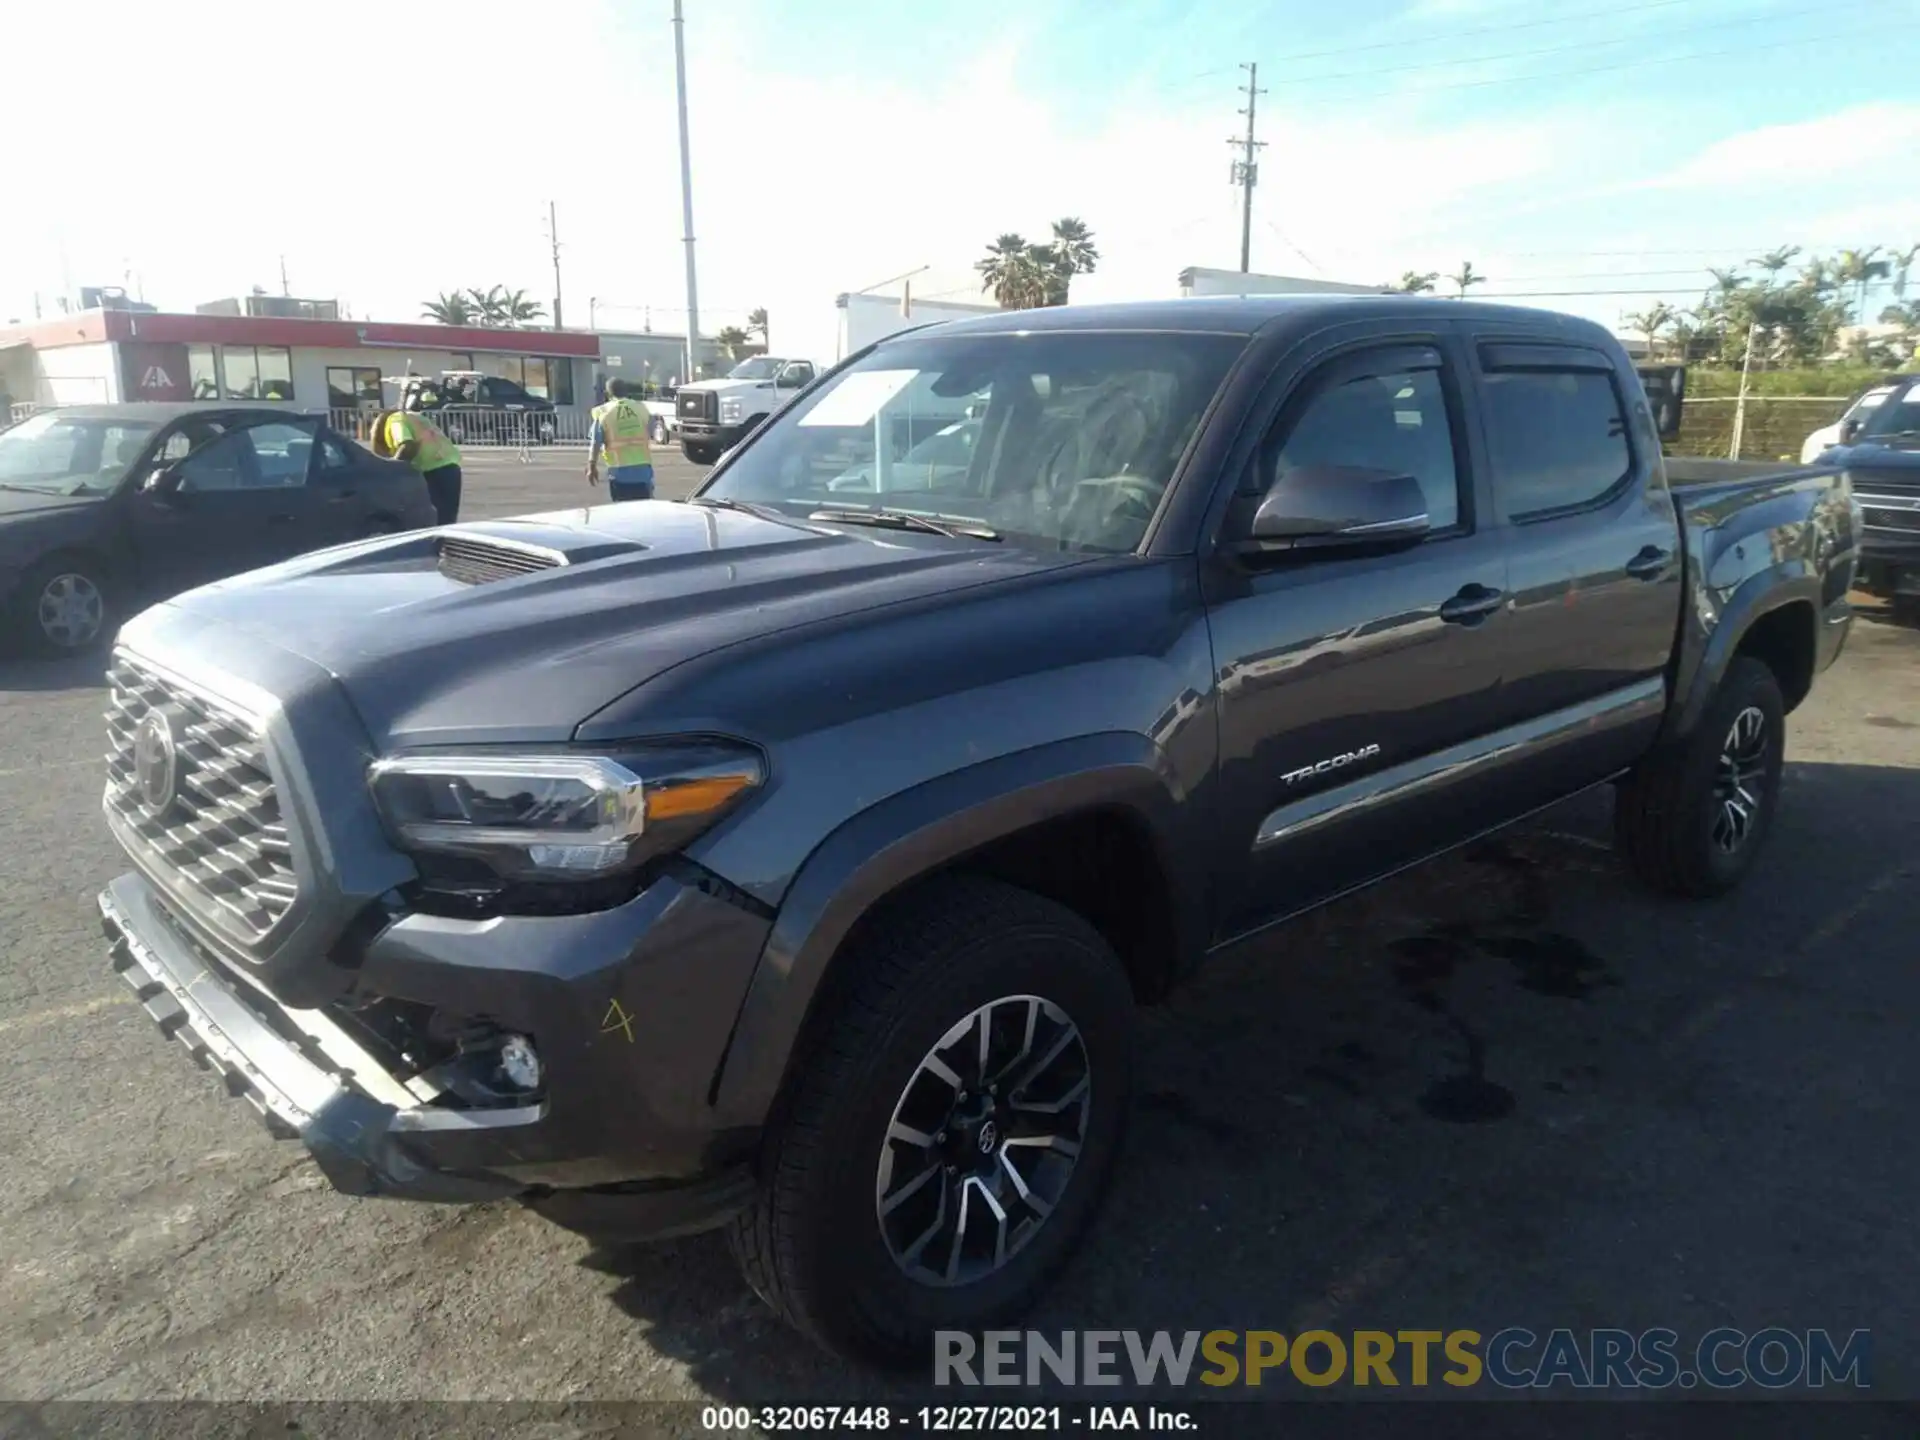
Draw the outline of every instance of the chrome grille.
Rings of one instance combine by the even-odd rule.
[[[718,392],[706,391],[683,391],[678,394],[678,413],[683,417],[713,419],[717,414]]]
[[[123,652],[117,652],[107,674],[109,692],[106,806],[120,825],[123,841],[141,849],[145,860],[169,872],[188,901],[199,906],[210,920],[247,941],[264,936],[291,907],[298,893],[288,836],[259,725],[236,710],[158,673]],[[136,763],[136,735],[143,721],[157,710],[169,714],[176,740],[172,798],[156,810],[140,789]]]

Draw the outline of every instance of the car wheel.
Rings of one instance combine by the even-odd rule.
[[[1666,893],[1699,899],[1724,893],[1740,881],[1757,858],[1771,826],[1784,762],[1784,701],[1772,669],[1752,657],[1735,659],[1702,719],[1686,741],[1648,756],[1620,785],[1616,796],[1616,845],[1626,862],[1645,883]]]
[[[377,515],[368,519],[361,528],[361,538],[374,538],[402,533],[403,527],[399,520],[391,516]]]
[[[711,465],[717,457],[717,450],[709,445],[691,441],[682,443],[682,452],[685,458],[692,463],[700,465]]]
[[[669,434],[665,421],[656,416],[650,423],[649,430],[649,436],[651,443],[664,445],[669,439]]]
[[[444,431],[448,439],[457,445],[467,443],[468,439],[467,427],[460,420],[448,420]]]
[[[1070,1255],[1096,1210],[1121,1137],[1129,1087],[1132,996],[1122,965],[1106,941],[1080,915],[1044,898],[992,880],[958,876],[919,887],[867,922],[835,964],[845,978],[838,1000],[799,1060],[793,1087],[768,1132],[755,1202],[730,1225],[731,1246],[749,1283],[777,1312],[817,1342],[842,1355],[893,1364],[926,1358],[934,1331],[990,1328],[1026,1311]]]
[[[557,438],[557,428],[555,422],[545,419],[538,427],[539,444],[550,445],[554,444]]]
[[[22,612],[16,629],[35,653],[51,657],[78,655],[92,650],[112,634],[114,589],[100,563],[83,557],[55,557],[38,565],[22,582],[17,603]]]

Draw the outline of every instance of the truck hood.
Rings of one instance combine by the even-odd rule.
[[[455,526],[330,549],[187,593],[168,603],[201,619],[236,628],[315,663],[336,677],[381,750],[451,743],[558,743],[618,697],[686,661],[791,628],[932,595],[989,585],[1083,561],[1085,557],[888,531],[835,530],[676,502],[630,502]],[[477,584],[442,572],[441,545],[448,540],[535,548],[565,562]]]

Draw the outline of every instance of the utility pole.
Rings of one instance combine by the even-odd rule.
[[[284,255],[280,255],[279,262],[283,298],[291,296]]]
[[[699,331],[689,133],[687,104],[683,13],[681,0],[674,0],[672,21],[674,34],[685,253],[687,326],[685,379],[690,381],[697,377]]]
[[[549,227],[552,263],[554,274],[553,322],[555,330],[564,328],[562,314],[562,295],[560,261],[560,245],[557,234],[557,221],[555,201],[549,200]]]
[[[1231,180],[1243,189],[1240,269],[1243,274],[1250,272],[1251,209],[1253,188],[1257,182],[1257,165],[1254,152],[1266,146],[1255,139],[1255,119],[1257,96],[1266,92],[1257,88],[1257,63],[1242,63],[1249,77],[1245,87],[1247,106],[1238,112],[1247,118],[1245,137],[1230,137],[1228,143],[1242,151],[1242,157],[1234,162]]]

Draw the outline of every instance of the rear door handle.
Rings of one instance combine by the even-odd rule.
[[[1468,584],[1439,607],[1439,615],[1443,622],[1466,625],[1476,625],[1501,606],[1505,599],[1504,592],[1477,584]]]
[[[1646,545],[1625,567],[1626,573],[1633,578],[1641,580],[1652,580],[1664,574],[1668,567],[1671,552],[1653,545]]]

